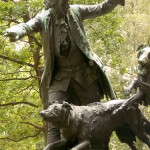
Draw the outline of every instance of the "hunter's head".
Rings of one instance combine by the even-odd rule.
[[[44,0],[44,5],[46,10],[50,8],[53,8],[56,12],[59,17],[65,16],[67,13],[69,7],[69,3],[67,2],[70,0]]]

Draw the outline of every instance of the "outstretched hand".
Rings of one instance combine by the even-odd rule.
[[[2,36],[7,37],[9,38],[11,42],[14,42],[18,40],[19,39],[19,35],[15,32],[11,31],[8,29],[7,29],[5,34]]]

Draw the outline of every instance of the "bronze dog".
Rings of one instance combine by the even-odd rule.
[[[104,103],[97,102],[86,106],[78,106],[72,105],[66,102],[62,104],[54,103],[50,105],[48,109],[43,111],[40,113],[44,120],[48,121],[52,123],[61,130],[63,139],[57,142],[50,144],[43,149],[46,150],[84,150],[109,150],[108,144],[112,133],[114,131],[125,125],[128,125],[133,134],[134,138],[136,135],[141,141],[145,143],[150,147],[150,140],[147,135],[150,135],[150,124],[146,118],[143,115],[137,105],[132,107],[131,109],[126,110],[124,114],[119,114],[114,118],[111,117],[112,112],[123,104],[124,100],[111,100],[113,101],[108,101]],[[129,145],[132,150],[137,150],[133,143],[133,139],[129,141],[129,137],[127,137],[125,142]],[[122,141],[122,137],[118,136],[121,141]],[[127,131],[123,131],[124,133]]]
[[[146,44],[141,44],[137,49],[138,53],[137,58],[138,56],[138,78],[137,80],[133,80],[126,90],[126,95],[128,95],[132,92],[131,91],[133,88],[138,89],[137,93],[127,100],[116,110],[111,114],[114,116],[118,113],[120,113],[122,112],[129,107],[134,103],[140,103],[144,102],[144,105],[150,105],[150,46]]]

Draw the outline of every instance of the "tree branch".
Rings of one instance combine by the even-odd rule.
[[[27,35],[27,36],[33,39],[36,44],[37,44],[41,49],[42,45],[37,39],[38,38],[34,38],[36,37],[30,34]]]
[[[26,104],[33,107],[38,108],[38,106],[32,103],[28,102],[9,102],[11,103],[1,104],[0,103],[0,107],[9,106],[13,106],[22,104]]]
[[[4,79],[0,79],[0,81],[5,81],[18,80],[26,80],[31,78],[33,76],[30,76],[26,78],[14,78]]]
[[[23,137],[17,140],[7,137],[3,138],[0,138],[0,140],[5,140],[9,141],[18,142],[22,140],[28,139],[29,138],[33,138],[39,135],[41,131],[40,129],[36,134]]]
[[[34,70],[29,71],[31,70],[27,71],[22,71],[18,70],[20,71],[10,72],[4,73],[0,71],[0,75],[11,75],[21,73],[29,73]],[[5,65],[3,64],[0,62],[1,65]]]
[[[14,62],[22,65],[26,65],[34,68],[34,65],[29,63],[24,62],[11,58],[8,57],[3,55],[0,55],[0,59],[1,58]]]
[[[32,127],[42,130],[44,130],[43,127],[38,126],[34,124],[27,122],[18,122],[20,123],[32,126]]]
[[[21,92],[26,90],[34,84],[36,80],[34,80],[31,84],[23,89],[22,89],[16,93],[21,93]]]

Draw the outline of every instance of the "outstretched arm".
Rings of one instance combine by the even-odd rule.
[[[121,5],[124,6],[125,4],[125,0],[106,0],[102,3],[97,5],[79,5],[79,10],[78,10],[81,16],[82,20],[89,18],[91,18],[101,16],[106,14],[112,11],[117,5]]]
[[[2,36],[7,37],[9,37],[10,41],[13,42],[17,41],[18,40],[24,36],[28,34],[33,32],[37,32],[41,30],[42,26],[41,28],[42,24],[39,16],[37,15],[36,17],[30,20],[26,23],[21,23],[17,25],[11,27],[7,29],[6,28],[6,33]]]

